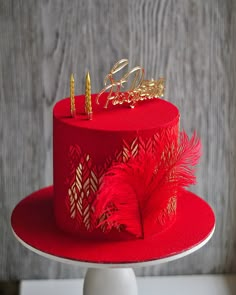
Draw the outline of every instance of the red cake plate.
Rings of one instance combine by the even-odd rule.
[[[199,249],[209,241],[213,234],[215,227],[215,218],[213,210],[204,200],[192,193],[184,191],[182,195],[178,200],[176,221],[168,228],[161,232],[151,236],[140,239],[124,241],[107,241],[85,240],[79,237],[73,236],[63,232],[58,228],[54,220],[53,205],[53,187],[47,187],[32,194],[21,201],[15,208],[12,213],[11,222],[13,232],[17,239],[26,247],[40,255],[61,262],[75,264],[89,268],[85,277],[84,290],[84,294],[88,295],[93,294],[111,294],[115,295],[122,294],[137,295],[137,287],[134,273],[131,267],[143,267],[171,261],[188,255]]]

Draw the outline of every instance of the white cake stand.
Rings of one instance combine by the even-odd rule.
[[[190,249],[174,255],[164,258],[156,260],[142,262],[132,263],[112,264],[108,264],[85,262],[67,259],[48,254],[37,249],[29,245],[22,240],[12,229],[15,236],[25,247],[34,252],[42,256],[59,262],[66,263],[88,268],[85,277],[83,289],[83,295],[137,295],[138,293],[136,279],[134,272],[132,268],[150,266],[162,263],[164,263],[181,258],[190,254],[196,251],[206,244],[211,238],[214,232],[215,226],[204,241],[194,246]]]

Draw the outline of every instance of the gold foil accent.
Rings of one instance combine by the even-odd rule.
[[[105,92],[109,92],[104,108],[107,108],[110,101],[111,101],[113,105],[127,103],[133,108],[138,101],[148,100],[155,98],[160,98],[164,97],[165,83],[163,77],[158,80],[144,80],[144,69],[139,66],[133,68],[122,76],[119,80],[115,80],[114,74],[121,70],[128,65],[128,59],[122,59],[116,63],[105,78],[104,81],[104,87],[97,96],[96,101],[99,105],[99,100],[101,95]],[[123,84],[127,84],[131,77],[131,83],[130,88],[124,92],[120,91],[123,86],[124,88]],[[108,81],[111,83],[107,85]]]
[[[68,194],[70,198],[70,216],[73,220],[79,215],[83,224],[87,230],[90,230],[92,226],[90,220],[91,209],[91,205],[87,199],[91,191],[98,191],[98,185],[96,184],[97,180],[95,175],[90,175],[90,164],[89,166],[90,156],[86,155],[81,159],[84,161],[79,163],[75,171],[75,176],[74,180],[72,184],[68,190]]]
[[[75,152],[80,160],[73,173],[73,180],[68,190],[70,217],[73,219],[79,218],[87,230],[92,230],[93,226],[91,222],[90,214],[92,214],[92,207],[88,201],[92,194],[95,196],[99,189],[104,175],[113,162],[127,162],[130,158],[145,154],[149,154],[153,150],[157,143],[159,136],[155,135],[147,140],[142,140],[141,137],[136,137],[129,143],[124,140],[121,149],[116,151],[113,157],[109,156],[101,167],[94,164],[90,155],[86,153],[82,153],[80,148],[72,147],[70,153],[69,157],[74,157]],[[104,224],[100,229],[105,232],[108,227]],[[106,215],[103,215],[99,221],[99,223],[106,219]],[[171,207],[167,210],[170,211]]]
[[[71,74],[70,83],[70,102],[71,112],[71,116],[74,117],[76,116],[75,99],[74,90],[74,78],[73,74]]]
[[[91,91],[91,81],[89,73],[89,71],[86,76],[86,80],[85,95],[85,112],[87,115],[89,120],[92,120],[92,108]]]
[[[67,189],[66,204],[68,212],[68,217],[70,216],[72,222],[77,228],[81,227],[82,230],[83,226],[87,231],[93,231],[97,225],[97,219],[95,224],[93,203],[96,198],[103,181],[104,176],[113,163],[126,163],[131,158],[139,159],[143,161],[145,155],[154,155],[159,147],[160,149],[160,143],[163,137],[167,136],[168,137],[178,131],[175,125],[160,132],[158,132],[149,138],[144,138],[138,135],[131,140],[127,141],[123,139],[120,147],[113,153],[106,157],[105,161],[100,164],[95,163],[90,154],[83,152],[78,144],[71,145],[68,152],[69,152],[68,158],[69,162],[68,165],[70,168],[69,176],[67,180]],[[161,224],[163,224],[176,213],[177,195],[175,192],[167,201],[166,205],[157,216],[157,220]],[[105,213],[98,222],[100,223],[104,221],[100,228],[104,233],[109,231],[110,227],[106,220],[108,216]],[[162,158],[169,157],[169,153],[166,152],[162,153]],[[153,172],[153,177],[158,171],[158,166]]]

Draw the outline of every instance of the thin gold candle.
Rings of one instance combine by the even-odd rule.
[[[74,78],[73,74],[71,74],[70,83],[70,95],[71,111],[71,116],[74,117],[76,116],[75,99],[74,92]]]
[[[89,72],[88,72],[86,76],[86,80],[85,85],[86,83],[85,92],[85,112],[87,115],[89,120],[92,120],[92,109],[91,92],[91,82]]]

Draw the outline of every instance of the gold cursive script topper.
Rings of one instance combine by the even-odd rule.
[[[164,95],[165,86],[164,85],[164,81],[163,77],[158,80],[144,80],[144,69],[138,65],[126,73],[119,79],[115,81],[114,74],[121,70],[128,65],[128,59],[122,59],[115,64],[109,73],[104,80],[104,87],[97,96],[96,101],[99,105],[99,99],[101,95],[105,92],[109,91],[109,93],[104,107],[107,108],[110,101],[111,101],[113,105],[127,103],[133,108],[138,101],[148,100],[155,98],[162,98]],[[131,79],[130,87],[126,92],[120,90],[125,86],[123,85]],[[108,81],[111,83],[107,85]]]

